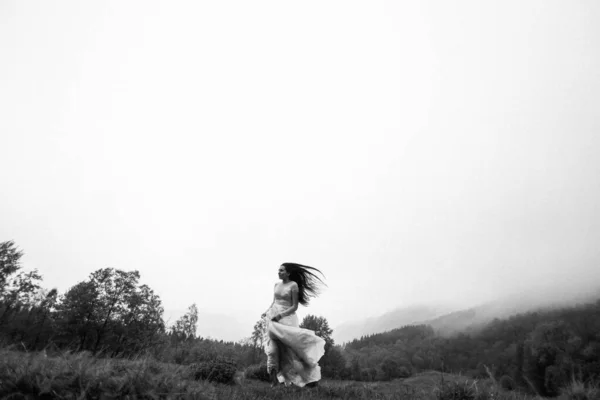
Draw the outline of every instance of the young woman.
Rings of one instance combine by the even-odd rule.
[[[266,318],[265,341],[265,351],[268,357],[267,366],[271,379],[271,387],[275,386],[279,382],[289,385],[294,384],[301,387],[310,384],[315,385],[321,378],[320,368],[318,362],[324,353],[325,341],[319,337],[311,330],[299,328],[299,322],[296,313],[299,304],[307,306],[311,297],[318,295],[323,281],[313,271],[322,274],[318,269],[294,263],[285,263],[280,266],[278,273],[281,282],[276,283],[274,289],[274,300],[268,310],[262,314],[262,318]]]

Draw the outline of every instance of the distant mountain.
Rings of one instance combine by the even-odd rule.
[[[238,316],[222,314],[212,313],[201,310],[199,310],[198,316],[197,335],[206,338],[228,341],[238,341],[252,334],[253,323],[245,320]],[[167,326],[173,325],[177,319],[181,317],[188,310],[180,309],[170,309],[165,310],[164,317]]]
[[[541,311],[583,303],[600,298],[599,292],[591,292],[573,293],[569,295],[562,293],[549,294],[542,292],[525,292],[467,309],[453,312],[430,320],[423,320],[416,322],[429,325],[440,335],[449,335],[460,332],[467,332],[480,329],[495,319],[504,319],[514,315],[538,310]]]
[[[421,324],[430,325],[436,333],[444,336],[448,336],[460,332],[468,332],[475,331],[482,328],[496,318],[500,319],[507,318],[520,312],[531,311],[528,307],[521,309],[513,309],[499,308],[497,304],[491,303],[467,309],[456,311],[450,313],[433,319],[426,320],[414,321],[415,325]]]
[[[399,308],[383,315],[351,323],[342,324],[334,329],[333,335],[336,342],[342,344],[365,335],[384,332],[407,325],[427,324],[433,327],[434,331],[442,335],[450,335],[455,333],[476,330],[481,328],[496,318],[500,319],[521,313],[538,310],[544,310],[583,303],[592,299],[600,298],[600,290],[572,292],[545,290],[547,291],[532,291],[515,294],[500,299],[462,310],[450,310],[442,307],[418,306]]]
[[[420,321],[430,320],[446,314],[450,311],[447,307],[439,306],[430,306],[419,305],[399,308],[379,316],[365,319],[360,321],[345,323],[340,325],[333,329],[333,337],[337,344],[342,344],[365,335],[382,332]]]

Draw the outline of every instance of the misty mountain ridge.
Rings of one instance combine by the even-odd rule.
[[[334,329],[333,336],[337,343],[341,344],[366,335],[388,331],[408,325],[430,325],[436,333],[446,336],[461,332],[477,331],[495,319],[502,319],[525,312],[546,310],[563,307],[572,306],[600,298],[600,288],[593,290],[574,292],[566,292],[542,290],[519,293],[488,302],[472,307],[450,311],[443,306],[419,305],[397,308],[380,316],[343,324]]]
[[[362,336],[391,330],[401,326],[413,324],[417,321],[433,319],[440,317],[449,313],[451,310],[444,306],[418,305],[397,308],[380,316],[367,318],[359,321],[344,323],[333,329],[333,337],[337,344],[341,344]]]

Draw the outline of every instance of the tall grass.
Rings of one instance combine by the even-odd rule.
[[[135,360],[105,359],[94,358],[88,353],[65,353],[58,357],[48,357],[43,353],[20,353],[0,349],[0,398],[38,398],[75,399],[98,398],[109,399],[126,398],[153,399],[182,397],[186,398],[205,399],[213,398],[214,388],[205,382],[189,379],[189,372],[186,367],[159,363],[148,357],[139,358]]]
[[[27,353],[6,349],[0,349],[0,399],[208,399],[212,400],[311,399],[428,400],[462,399],[467,400],[524,400],[541,399],[514,392],[504,391],[492,376],[486,380],[470,380],[465,377],[448,375],[441,381],[439,372],[429,372],[405,379],[386,382],[321,381],[318,387],[312,388],[284,387],[270,388],[268,383],[246,378],[239,371],[234,384],[222,384],[194,379],[195,371],[193,367],[159,362],[149,356],[141,356],[134,359],[105,359],[93,357],[90,353],[61,353],[51,357],[44,352]],[[598,400],[598,387],[574,381],[561,393],[560,400]]]
[[[566,387],[561,388],[561,393],[559,397],[560,400],[600,400],[600,387],[597,383],[591,382],[587,384],[574,378]]]

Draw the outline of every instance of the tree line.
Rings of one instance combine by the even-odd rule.
[[[232,359],[240,367],[267,363],[262,344],[263,320],[258,321],[249,337],[238,342],[231,342],[199,337],[197,333],[198,311],[196,304],[192,304],[183,316],[170,326],[166,326],[163,316],[164,311],[160,297],[149,287],[140,283],[139,271],[126,271],[110,268],[100,269],[91,273],[87,279],[76,284],[60,295],[56,289],[47,290],[42,287],[42,278],[38,271],[24,272],[20,260],[23,255],[12,240],[0,243],[0,345],[9,345],[26,351],[53,350],[87,351],[99,357],[134,357],[143,353],[149,353],[161,361],[186,364],[208,361],[217,357]],[[313,330],[326,341],[326,352],[321,364],[325,375],[333,375],[335,368],[344,363],[340,353],[335,347],[331,330],[325,318],[307,315],[300,326]]]
[[[519,314],[506,319],[497,319],[477,332],[460,333],[447,337],[438,334],[428,325],[407,326],[381,333],[361,337],[345,344],[344,356],[351,361],[352,379],[371,380],[390,377],[382,371],[388,370],[396,377],[425,370],[458,373],[476,378],[487,378],[490,373],[507,389],[522,389],[535,392],[545,396],[556,396],[561,388],[574,379],[585,382],[597,382],[600,378],[600,301],[557,309],[550,309]]]
[[[325,354],[320,363],[324,377],[365,381],[386,380],[405,377],[425,370],[458,373],[476,378],[486,378],[490,373],[507,389],[523,388],[547,396],[556,395],[561,387],[575,377],[582,381],[600,381],[600,300],[567,308],[524,313],[502,320],[495,320],[480,330],[442,336],[429,325],[412,325],[362,337],[340,346],[332,338],[333,331],[324,317],[306,315],[300,326],[314,331],[326,341]],[[208,361],[219,357],[233,360],[241,368],[266,364],[263,348],[264,319],[257,321],[250,336],[237,343],[199,337],[196,333],[198,311],[195,303],[171,326],[165,326],[161,299],[151,288],[140,283],[140,272],[106,268],[95,271],[85,280],[76,284],[63,293],[42,288],[42,279],[38,271],[23,272],[20,261],[23,254],[12,241],[0,243],[0,345],[7,345],[30,351],[55,350],[87,351],[99,357],[134,357],[142,353],[153,355],[159,361],[186,364]]]

